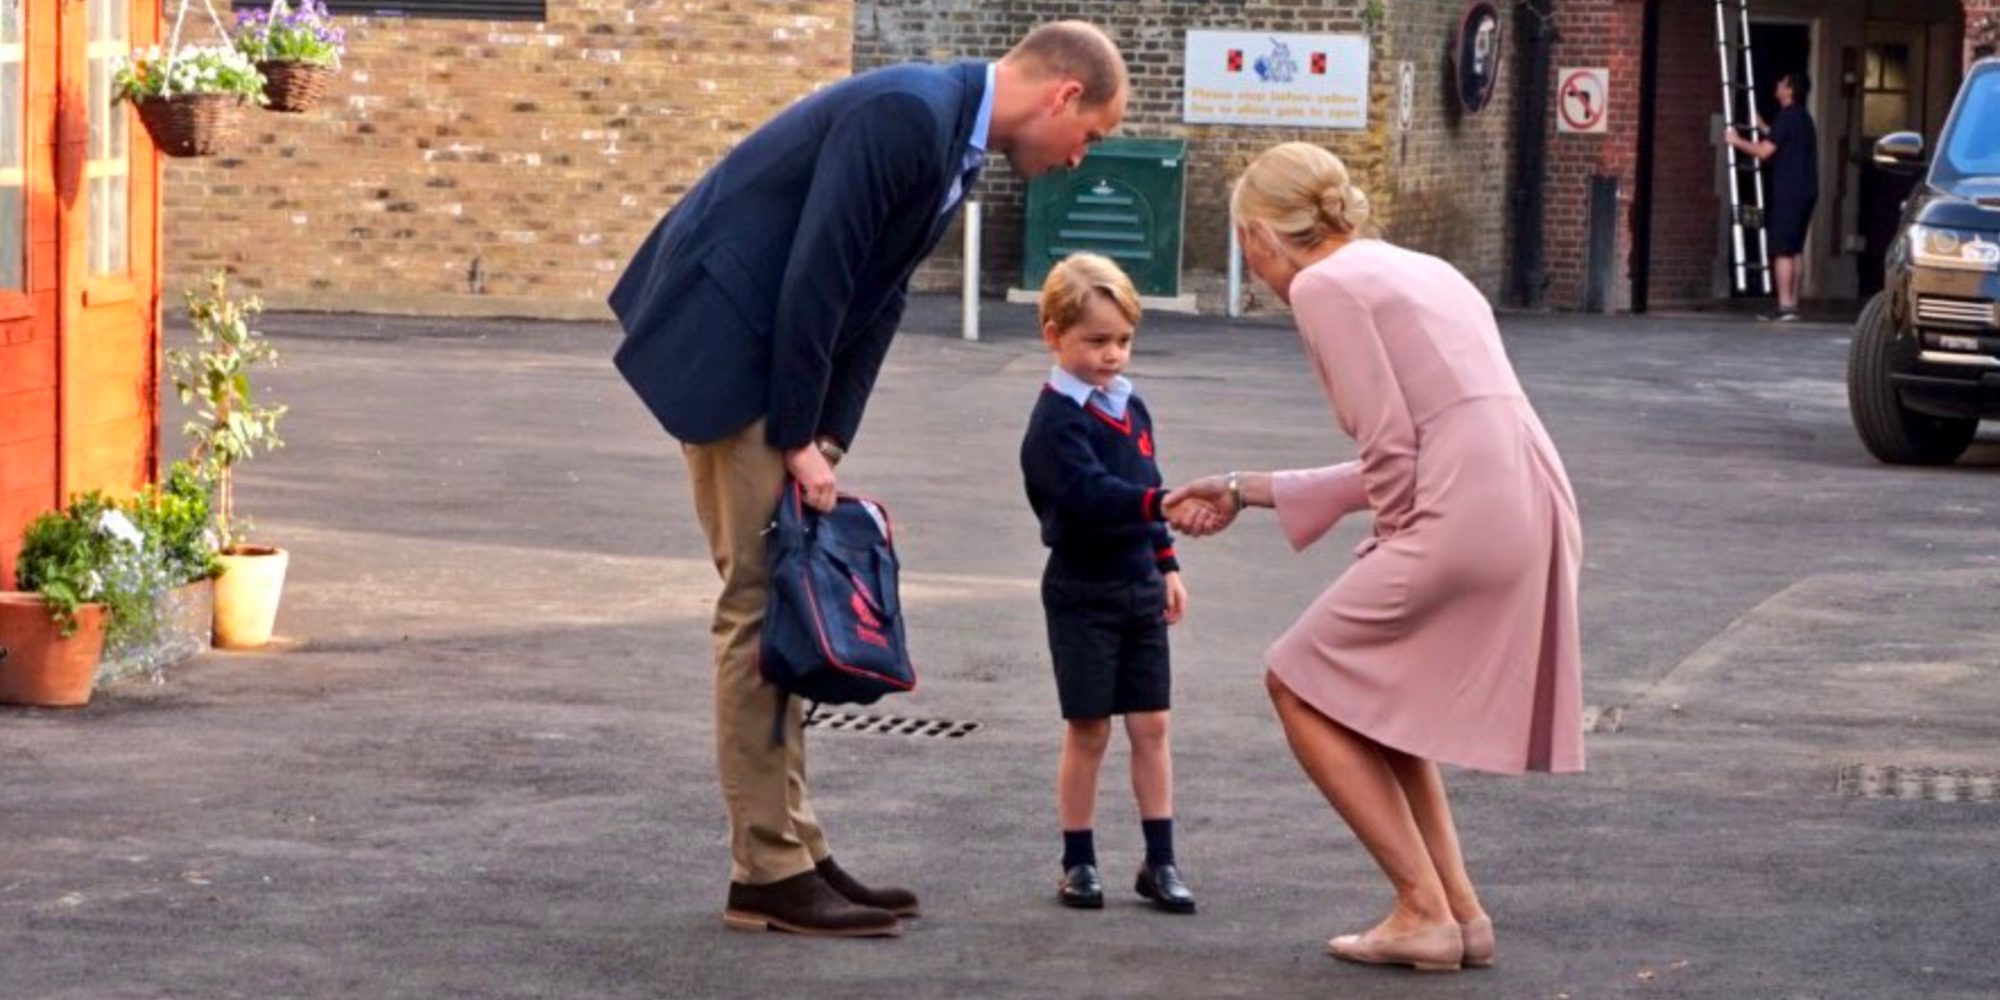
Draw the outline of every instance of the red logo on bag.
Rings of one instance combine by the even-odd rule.
[[[1154,454],[1154,449],[1151,437],[1149,431],[1141,431],[1138,440],[1138,447],[1142,457],[1152,458]]]
[[[879,629],[882,625],[867,604],[862,593],[856,593],[851,600],[851,608],[857,617],[866,628]]]
[[[856,637],[865,642],[886,650],[890,647],[887,639],[880,633],[866,626],[856,625]]]

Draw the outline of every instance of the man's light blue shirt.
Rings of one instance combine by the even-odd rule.
[[[942,215],[954,209],[963,197],[966,177],[982,166],[986,156],[995,95],[996,68],[994,63],[988,63],[985,72],[985,88],[959,174],[954,180],[938,213]]]
[[[1053,367],[1047,384],[1082,407],[1094,401],[1100,409],[1116,420],[1123,420],[1133,391],[1133,384],[1124,376],[1116,376],[1107,387],[1098,387],[1082,380],[1058,365]]]

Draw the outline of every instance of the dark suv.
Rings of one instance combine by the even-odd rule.
[[[1851,416],[1864,445],[1880,461],[1899,464],[1950,464],[1970,445],[1981,418],[2000,418],[2000,57],[1976,62],[1967,73],[1924,179],[1906,202],[1896,238],[1886,254],[1884,291],[1871,299],[1858,320],[1849,356],[1848,385]],[[1925,170],[1924,140],[1915,132],[1886,135],[1875,145],[1874,160],[1886,168],[1914,173]]]

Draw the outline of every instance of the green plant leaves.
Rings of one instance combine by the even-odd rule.
[[[192,459],[215,486],[214,525],[224,550],[241,543],[248,524],[234,517],[232,470],[237,463],[254,457],[258,449],[274,450],[282,445],[277,426],[288,407],[260,404],[253,393],[252,369],[259,365],[277,365],[278,353],[249,323],[263,308],[256,296],[238,300],[230,296],[225,272],[210,272],[202,288],[186,292],[187,314],[195,332],[196,350],[177,348],[166,354],[177,392],[185,404],[197,404],[198,419],[184,424],[183,432],[193,443]]]

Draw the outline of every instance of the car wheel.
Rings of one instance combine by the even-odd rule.
[[[1977,429],[1978,418],[1943,418],[1917,412],[1902,406],[1890,378],[1895,325],[1889,313],[1887,293],[1879,293],[1870,300],[1857,322],[1850,350],[1847,376],[1851,418],[1865,447],[1877,459],[1888,464],[1941,465],[1953,463],[1971,444]]]

